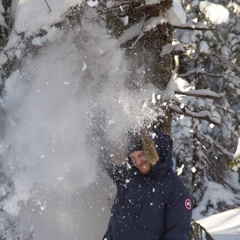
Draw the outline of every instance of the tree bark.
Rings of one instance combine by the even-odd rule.
[[[122,46],[127,48],[126,53],[126,58],[128,59],[129,73],[126,80],[127,87],[131,90],[140,90],[142,85],[145,83],[151,83],[161,91],[165,90],[172,74],[172,56],[168,55],[161,58],[160,54],[163,46],[168,43],[172,43],[172,37],[173,25],[166,23],[158,25],[153,29],[145,33],[143,37],[139,39],[132,49],[131,47],[136,39],[133,39],[124,46]],[[144,12],[140,12],[140,10],[135,10],[132,8],[132,13],[130,21],[134,21],[144,16],[146,21],[152,17],[154,17],[172,6],[172,1],[167,0],[160,3],[156,12],[156,5],[147,5]],[[171,122],[172,120],[171,111],[169,107],[169,103],[159,101],[159,112],[164,112],[164,114],[160,114],[158,120],[152,125],[164,133],[171,134]]]

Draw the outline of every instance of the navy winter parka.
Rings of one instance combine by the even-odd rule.
[[[150,136],[152,137],[160,159],[152,168],[148,175],[141,175],[135,167],[129,161],[119,167],[109,164],[105,167],[109,175],[114,181],[117,186],[117,190],[116,197],[113,204],[107,231],[102,240],[188,240],[189,236],[192,208],[189,192],[176,174],[172,169],[172,139],[167,135],[161,133],[155,130],[151,130]]]

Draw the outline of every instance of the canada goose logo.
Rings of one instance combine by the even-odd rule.
[[[184,204],[186,209],[189,210],[191,210],[192,206],[191,200],[190,199],[186,199]]]

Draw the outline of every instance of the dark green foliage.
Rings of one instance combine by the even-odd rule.
[[[191,224],[191,228],[190,235],[191,235],[189,240],[214,240],[210,234],[208,233],[206,229],[196,222],[197,221],[192,220]]]

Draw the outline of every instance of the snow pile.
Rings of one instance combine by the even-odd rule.
[[[82,0],[50,0],[46,1],[42,0],[43,1],[33,0],[18,0],[20,1],[15,0],[16,10],[12,14],[15,19],[15,28],[18,34],[24,32],[26,37],[31,35],[36,34],[42,29],[47,30],[53,25],[60,22],[64,19],[64,14],[68,8],[73,7],[77,5],[82,3]]]
[[[229,20],[229,13],[228,9],[227,9],[223,6],[219,4],[209,3],[211,2],[206,1],[202,1],[199,3],[200,11],[201,11],[205,14],[206,18],[210,20],[213,24],[218,24],[227,23]]]
[[[239,234],[240,230],[240,209],[233,209],[228,211],[214,215],[210,217],[205,218],[198,221],[197,222],[207,229],[207,230],[212,236],[215,240],[239,240],[240,238]]]
[[[206,207],[209,203],[209,199],[211,199],[210,202],[213,206],[212,209],[208,209],[207,217],[218,212],[217,208],[219,203],[223,202],[229,206],[233,206],[234,204],[235,203],[231,200],[234,199],[234,194],[230,191],[226,190],[223,186],[217,183],[208,181],[208,185],[206,188],[207,188],[205,192],[202,200],[200,205],[193,210],[193,218],[196,219],[201,219],[206,211]],[[233,176],[231,177],[236,179],[231,179],[233,185],[234,181],[237,188],[238,182],[238,176],[236,175],[231,175]]]

